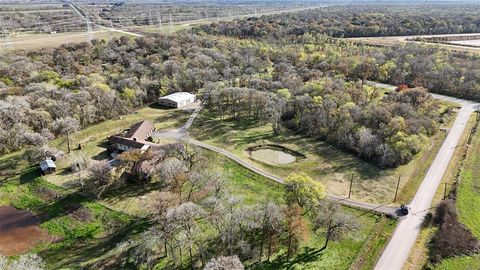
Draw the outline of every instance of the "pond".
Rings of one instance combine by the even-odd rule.
[[[292,163],[296,161],[296,157],[293,155],[285,152],[281,150],[275,149],[265,148],[260,149],[254,150],[250,152],[251,157],[270,164],[278,165],[282,165]]]

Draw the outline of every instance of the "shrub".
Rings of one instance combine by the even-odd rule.
[[[476,252],[480,250],[480,246],[478,241],[467,227],[458,221],[458,216],[455,209],[455,205],[453,200],[444,200],[438,206],[435,213],[434,222],[439,228],[438,232],[432,240],[430,259],[434,264],[445,258],[462,255],[467,255]]]

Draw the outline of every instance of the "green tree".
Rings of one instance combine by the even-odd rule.
[[[286,178],[285,183],[285,202],[289,205],[297,204],[304,209],[304,213],[308,213],[312,208],[318,205],[320,201],[326,197],[326,188],[322,183],[315,181],[305,173],[293,173]]]

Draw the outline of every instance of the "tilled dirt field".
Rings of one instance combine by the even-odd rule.
[[[17,209],[11,206],[0,206],[0,254],[7,256],[21,254],[27,252],[35,245],[45,237],[46,233],[38,226],[40,223],[39,219],[28,211],[17,210]]]

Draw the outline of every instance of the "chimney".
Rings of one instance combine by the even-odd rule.
[[[136,143],[137,140],[137,137],[133,137],[133,139]]]

